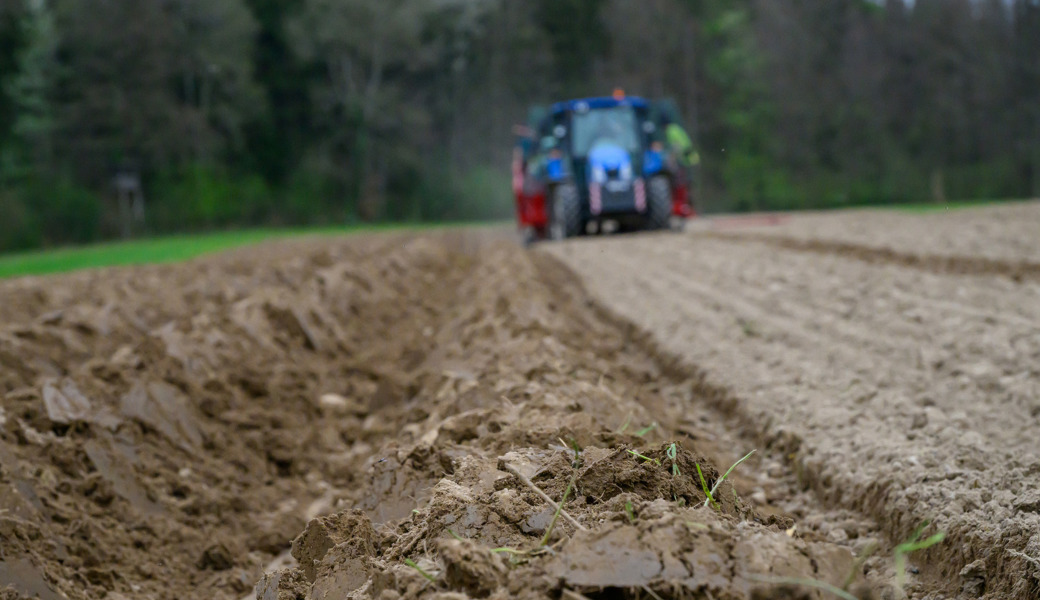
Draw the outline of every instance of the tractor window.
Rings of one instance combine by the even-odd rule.
[[[593,147],[605,143],[617,145],[631,152],[638,152],[641,146],[639,128],[635,111],[629,106],[618,106],[616,107],[592,110],[582,114],[574,113],[572,124],[573,155],[579,157],[587,156]]]

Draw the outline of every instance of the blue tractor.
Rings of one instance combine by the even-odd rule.
[[[684,178],[680,176],[677,162],[663,143],[655,107],[644,99],[617,94],[612,97],[579,99],[555,104],[532,127],[521,128],[525,133],[514,156],[514,189],[520,226],[527,239],[562,239],[588,233],[614,230],[667,229],[692,215]]]

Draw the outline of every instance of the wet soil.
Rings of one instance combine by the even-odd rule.
[[[471,231],[424,235],[391,235],[276,243],[185,263],[0,281],[0,598],[216,599],[423,598],[826,598],[809,580],[845,587],[857,598],[1039,598],[1036,419],[1040,417],[1040,290],[1034,281],[997,274],[957,274],[741,238],[657,234],[577,241],[521,251],[506,231]],[[905,589],[896,584],[893,551],[926,519],[948,540],[911,557]],[[707,496],[729,466],[753,448],[755,453]]]
[[[752,448],[699,401],[697,384],[657,361],[631,326],[608,318],[560,264],[544,254],[524,252],[499,231],[422,236],[384,236],[276,244],[183,264],[90,272],[4,282],[0,345],[0,591],[1,598],[202,598],[591,597],[745,598],[753,593],[819,597],[818,593],[764,583],[762,576],[812,577],[840,584],[853,569],[854,543],[834,542],[808,524],[795,536],[795,516],[779,505],[785,498],[825,521],[785,468],[767,480],[778,490],[773,501],[763,500],[760,482],[743,477],[775,459],[762,450],[717,487],[708,505],[703,487],[715,487],[725,467]],[[874,527],[862,520],[850,525],[858,534]],[[567,496],[560,518],[552,505]]]
[[[916,261],[867,260],[832,241],[842,234],[828,230],[797,244],[777,243],[777,233],[662,235],[581,241],[545,248],[577,271],[590,292],[609,310],[647,332],[653,349],[726,399],[718,405],[768,447],[786,454],[788,464],[823,503],[872,518],[890,545],[908,539],[922,523],[930,522],[928,532],[945,531],[947,540],[912,557],[919,572],[909,577],[908,593],[920,598],[1040,598],[1040,519],[1035,495],[1040,486],[1040,458],[1036,435],[1040,418],[1040,286],[1033,278],[1010,278],[1002,268],[969,272],[926,268]],[[961,240],[931,245],[927,217],[912,218],[923,233],[916,252],[940,255],[944,246],[967,248],[987,241],[970,237],[995,218],[984,212],[959,213]],[[911,224],[901,222],[892,238],[894,248]],[[936,229],[949,228],[952,215],[937,215]],[[792,217],[783,231],[809,230]],[[877,248],[890,244],[881,230],[875,230]]]

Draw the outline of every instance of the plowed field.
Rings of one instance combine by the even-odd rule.
[[[102,270],[0,282],[0,598],[89,599],[593,598],[1040,598],[1040,244],[1024,223],[1040,224],[1040,206],[1033,204],[919,216],[849,213],[791,218],[778,227],[696,227],[686,234],[652,234],[582,239],[521,250],[508,230],[366,236],[274,243],[174,265]],[[904,554],[916,531],[928,547]]]

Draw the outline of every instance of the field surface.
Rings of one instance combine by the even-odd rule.
[[[521,250],[508,229],[389,233],[278,241],[176,264],[103,269],[0,281],[0,599],[125,599],[581,598],[1040,598],[1040,204],[1023,204],[922,214],[869,211],[703,221],[686,232],[582,239]]]

